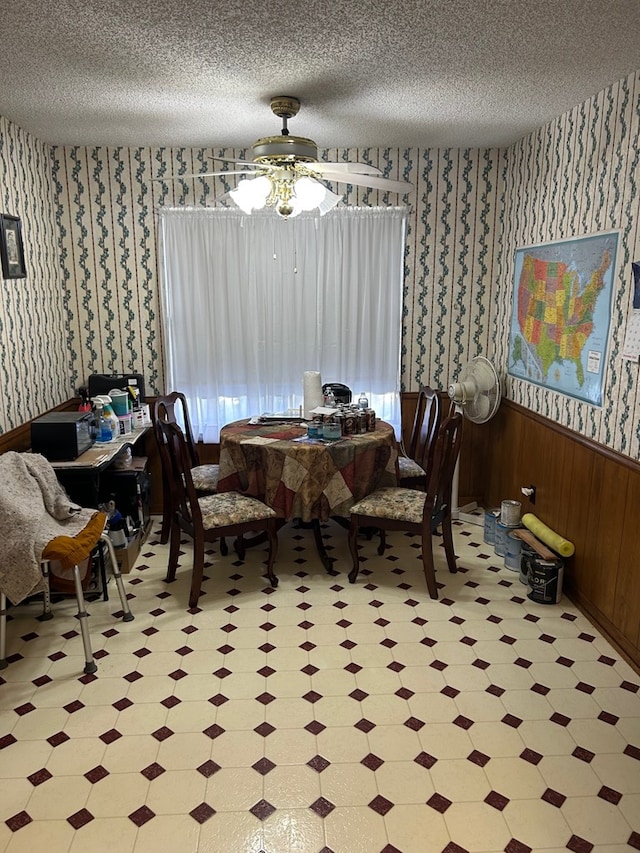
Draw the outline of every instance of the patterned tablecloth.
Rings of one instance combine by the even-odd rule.
[[[247,419],[224,426],[220,435],[220,476],[217,491],[237,491],[259,498],[276,510],[278,517],[285,519],[299,518],[303,521],[326,520],[331,516],[347,518],[352,505],[380,486],[397,486],[397,445],[393,426],[378,420],[375,432],[345,437],[329,444],[313,443],[306,438],[306,429],[297,425],[279,424],[250,424]]]

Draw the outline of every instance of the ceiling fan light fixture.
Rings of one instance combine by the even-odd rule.
[[[295,170],[282,167],[269,176],[264,175],[253,178],[240,180],[237,187],[229,192],[230,199],[247,215],[266,206],[273,206],[278,215],[285,219],[299,215],[302,211],[312,211],[317,209],[321,216],[333,209],[342,198],[330,190],[322,183],[308,176],[296,177]]]
[[[263,137],[252,145],[253,159],[254,163],[264,163],[272,165],[290,162],[317,162],[317,145],[312,139],[288,135]]]
[[[254,210],[258,210],[264,208],[272,192],[272,184],[269,178],[265,176],[260,176],[250,179],[244,179],[239,181],[237,187],[228,193],[236,205],[247,214],[251,214]]]

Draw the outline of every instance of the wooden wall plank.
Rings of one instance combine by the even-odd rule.
[[[636,647],[640,649],[640,570],[638,556],[638,545],[640,534],[638,523],[640,519],[640,477],[629,477],[626,492],[625,514],[620,544],[620,553],[615,594],[613,617],[614,623],[619,626],[621,631]]]
[[[565,563],[565,591],[636,668],[640,669],[640,562],[636,558],[640,499],[640,463],[567,429],[509,400],[503,400],[496,416],[486,424],[465,431],[463,441],[470,443],[461,457],[461,477],[473,492],[481,495],[484,507],[499,506],[502,499],[517,496],[521,486],[529,480],[538,487],[536,503],[533,507],[522,497],[523,511],[532,511],[546,524],[574,543],[577,553]]]

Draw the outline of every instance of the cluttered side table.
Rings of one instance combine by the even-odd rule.
[[[144,446],[143,437],[150,435],[151,427],[145,426],[136,429],[129,434],[120,436],[107,443],[96,443],[73,461],[51,461],[57,477],[73,501],[85,507],[97,507],[113,494],[123,516],[132,515],[134,524],[125,547],[115,549],[121,572],[126,573],[130,571],[149,532],[151,525],[149,503],[149,479],[146,455],[136,455]]]
[[[259,498],[275,510],[279,518],[286,520],[296,519],[317,524],[330,518],[348,518],[351,506],[379,487],[397,485],[397,447],[394,429],[390,424],[378,420],[374,432],[345,436],[332,441],[308,439],[306,427],[297,424],[265,423],[252,424],[248,419],[226,425],[220,432],[220,475],[217,491],[237,491]]]

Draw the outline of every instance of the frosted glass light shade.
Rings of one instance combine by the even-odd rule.
[[[268,177],[264,176],[260,176],[252,179],[244,179],[240,181],[235,189],[230,191],[229,195],[237,206],[241,208],[245,213],[249,214],[254,210],[262,209],[266,204],[268,198],[271,193],[272,185]]]

